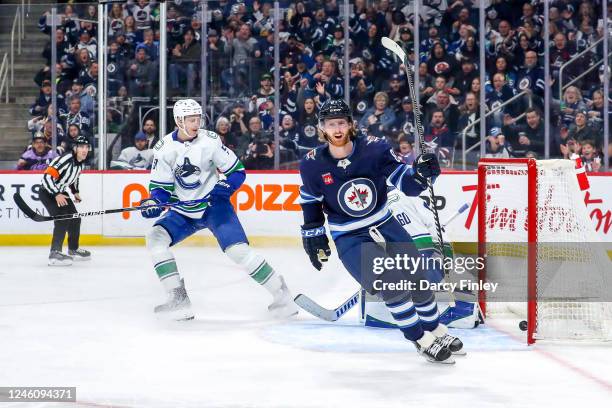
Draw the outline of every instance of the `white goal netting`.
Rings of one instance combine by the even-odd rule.
[[[485,220],[479,220],[487,256],[486,281],[499,282],[497,293],[486,293],[486,309],[489,316],[504,313],[513,313],[533,322],[529,329],[534,339],[565,339],[612,340],[612,264],[603,245],[598,239],[583,201],[584,193],[579,189],[573,161],[567,160],[538,161],[530,174],[527,162],[500,162],[480,163],[486,167],[485,175],[486,191],[481,187],[478,194],[485,194]],[[533,301],[534,307],[529,311],[527,300]],[[537,228],[528,221],[536,219]],[[530,187],[535,195],[529,195]]]

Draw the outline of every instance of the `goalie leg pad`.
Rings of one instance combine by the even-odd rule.
[[[172,243],[172,239],[164,227],[156,224],[146,235],[146,245],[151,255],[155,270],[162,284],[167,291],[171,291],[181,286],[181,283],[176,262],[172,253],[169,248]]]

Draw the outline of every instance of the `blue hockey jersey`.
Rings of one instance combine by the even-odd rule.
[[[303,184],[300,189],[300,202],[303,211],[305,224],[325,222],[324,213],[328,214],[328,223],[331,234],[334,239],[344,234],[377,224],[392,216],[387,206],[387,178],[395,186],[406,194],[412,196],[418,195],[427,187],[414,178],[412,166],[403,164],[401,158],[396,154],[388,143],[381,139],[369,136],[355,139],[353,143],[353,149],[350,155],[342,159],[333,158],[326,144],[310,151],[300,162],[300,173]]]

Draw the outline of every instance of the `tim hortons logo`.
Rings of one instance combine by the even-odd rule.
[[[570,233],[581,230],[583,224],[578,222],[576,212],[568,205],[563,205],[555,200],[554,191],[554,187],[550,186],[546,192],[544,198],[538,207],[538,230],[553,233],[562,231]],[[502,188],[501,184],[496,183],[487,185],[487,194],[486,198],[487,206],[487,213],[485,224],[489,230],[494,230],[514,232],[518,230],[527,231],[528,227],[527,214],[527,208],[515,208],[504,206],[504,202],[495,199],[496,196],[495,191]],[[477,194],[475,194],[466,220],[465,227],[470,229],[476,213],[478,205]],[[463,191],[477,191],[477,185],[462,186]]]
[[[604,214],[601,208],[594,208],[589,214],[590,218],[594,221],[595,225],[595,229],[597,232],[602,231],[606,234],[609,232],[612,226],[612,214],[610,210],[606,210]],[[603,199],[599,199],[591,198],[591,195],[589,191],[586,191],[584,202],[588,209],[590,205],[596,204],[603,205]]]

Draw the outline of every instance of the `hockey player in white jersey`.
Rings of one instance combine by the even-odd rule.
[[[217,134],[200,128],[202,121],[202,110],[200,105],[191,98],[175,102],[173,110],[174,119],[178,129],[162,138],[155,146],[149,189],[151,198],[143,200],[141,205],[149,205],[194,200],[203,200],[189,205],[173,206],[156,222],[146,236],[147,247],[151,254],[156,272],[169,296],[167,302],[156,307],[153,311],[177,320],[188,320],[194,317],[184,283],[180,276],[175,259],[170,248],[201,229],[208,228],[214,235],[225,254],[237,264],[244,268],[251,278],[269,291],[274,300],[268,308],[276,317],[287,317],[297,313],[297,308],[282,276],[275,272],[262,256],[252,249],[230,201],[230,197],[244,181],[246,176],[243,165],[233,152],[225,147]],[[142,209],[142,215],[146,218],[155,218],[161,215],[163,206]]]

